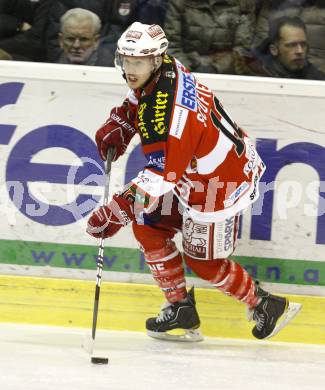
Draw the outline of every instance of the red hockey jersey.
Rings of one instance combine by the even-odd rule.
[[[259,197],[258,185],[265,167],[252,142],[247,135],[230,117],[218,99],[208,87],[199,83],[191,72],[173,57],[165,55],[160,74],[142,91],[130,91],[128,99],[132,106],[136,105],[136,121],[135,126],[141,138],[143,151],[148,161],[147,166],[131,181],[143,191],[153,197],[160,197],[168,192],[173,191],[193,219],[209,222],[221,221],[245,209]]]

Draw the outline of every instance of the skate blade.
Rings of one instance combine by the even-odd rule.
[[[201,333],[199,329],[178,329],[168,332],[156,332],[148,330],[147,331],[147,335],[153,338],[168,341],[192,342],[198,342],[203,340],[204,338]]]
[[[282,329],[298,314],[302,307],[302,304],[292,302],[290,303],[289,303],[287,308],[285,312],[281,318],[280,319],[281,322],[277,324],[273,331],[269,336],[265,337],[265,339],[271,338],[272,337],[276,335]],[[282,322],[281,320],[282,317]]]

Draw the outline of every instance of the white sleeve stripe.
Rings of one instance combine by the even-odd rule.
[[[197,160],[197,165],[198,173],[203,174],[209,174],[213,172],[216,168],[224,162],[228,153],[232,149],[233,145],[232,141],[228,138],[226,136],[223,132],[220,131],[219,136],[217,143],[211,152],[205,156]]]

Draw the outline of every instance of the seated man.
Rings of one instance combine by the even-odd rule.
[[[58,39],[58,35],[60,31],[60,19],[66,12],[74,8],[80,8],[88,10],[99,16],[102,26],[100,33],[100,37],[105,40],[105,48],[108,44],[112,47],[111,51],[115,53],[117,40],[126,27],[136,20],[135,7],[138,0],[55,0],[51,0],[51,4],[48,23],[46,31],[47,51],[47,57],[49,62],[57,62],[61,54]]]
[[[58,61],[60,63],[83,65],[112,66],[114,65],[114,54],[107,48],[100,45],[99,34],[101,27],[101,23],[99,18],[94,12],[79,8],[75,8],[68,11],[62,16],[60,26],[59,40],[62,53]]]
[[[236,63],[236,73],[248,75],[303,79],[325,80],[325,74],[319,70],[308,61],[308,43],[306,33],[306,28],[304,23],[299,17],[282,17],[275,20],[270,24],[268,40],[263,44],[267,51],[266,55],[261,51],[257,52],[251,57],[238,57]]]

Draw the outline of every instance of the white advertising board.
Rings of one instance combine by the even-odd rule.
[[[89,212],[100,204],[103,191],[103,165],[98,156],[94,139],[95,131],[105,120],[112,106],[121,104],[127,91],[124,81],[115,69],[64,65],[0,62],[0,246],[1,250],[0,263],[19,264],[42,266],[93,268],[95,241],[84,232]],[[242,219],[241,237],[236,253],[237,259],[249,269],[255,277],[274,282],[325,285],[324,251],[325,239],[325,122],[324,118],[325,88],[323,82],[272,79],[211,75],[197,75],[200,81],[213,89],[231,115],[256,141],[257,147],[267,166],[260,200]],[[108,242],[112,255],[107,258],[106,265],[116,271],[146,272],[142,258],[136,249],[137,245],[128,226]],[[113,164],[110,188],[111,194],[120,189],[143,167],[144,161],[136,137],[121,160]]]

